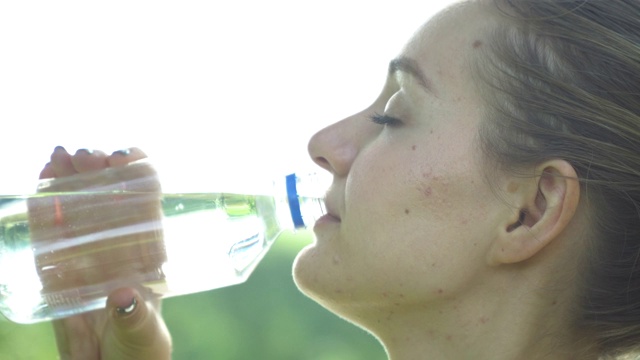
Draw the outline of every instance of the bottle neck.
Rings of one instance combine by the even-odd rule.
[[[323,194],[328,187],[321,177],[316,174],[309,174],[301,176],[296,174],[291,174],[286,176],[285,180],[287,201],[289,208],[289,214],[294,229],[299,229],[308,227],[313,225],[317,219],[326,214],[326,211],[323,199]]]

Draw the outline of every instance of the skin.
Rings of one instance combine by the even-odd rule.
[[[585,226],[586,208],[579,207],[580,189],[574,169],[566,162],[557,158],[523,170],[532,176],[524,177],[495,172],[479,150],[477,134],[484,106],[473,85],[469,61],[489,40],[486,34],[496,20],[485,3],[469,2],[446,9],[419,29],[400,54],[401,63],[414,65],[391,73],[379,98],[368,108],[318,132],[308,144],[312,160],[333,174],[334,180],[325,200],[329,215],[315,225],[316,242],[299,253],[294,266],[295,283],[306,294],[335,313],[373,333],[383,344],[391,359],[595,359],[596,349],[589,348],[589,336],[571,327],[570,312],[576,291],[573,278],[579,270],[579,248]],[[377,113],[400,120],[382,126],[370,120]]]
[[[111,293],[107,300],[106,309],[52,322],[61,359],[81,359],[85,360],[98,359],[119,359],[158,360],[171,358],[171,338],[160,314],[160,301],[156,299],[147,300],[134,288],[120,288]],[[80,150],[72,156],[61,146],[53,151],[50,162],[46,164],[40,175],[40,179],[67,177],[75,174],[107,168],[124,166],[131,162],[147,157],[141,150],[134,148],[108,155],[100,151]],[[124,312],[117,308],[129,310]]]

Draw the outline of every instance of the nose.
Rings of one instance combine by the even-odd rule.
[[[312,136],[308,145],[308,151],[313,161],[323,168],[329,171],[335,176],[345,176],[347,175],[354,160],[370,134],[375,128],[372,123],[363,118],[364,114],[361,113],[345,119],[331,125],[321,130]]]

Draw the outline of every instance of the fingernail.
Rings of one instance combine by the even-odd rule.
[[[54,152],[63,151],[67,152],[66,151],[66,149],[62,146],[57,146],[54,148]]]
[[[120,316],[125,316],[130,314],[134,311],[137,306],[137,301],[135,297],[134,297],[129,305],[125,307],[116,307],[116,313]]]
[[[123,150],[118,150],[113,152],[112,155],[118,155],[125,156],[129,155],[131,151],[128,149],[121,149]]]
[[[92,155],[93,154],[93,150],[88,149],[84,148],[82,149],[78,149],[76,153],[77,154],[83,153],[88,155]]]

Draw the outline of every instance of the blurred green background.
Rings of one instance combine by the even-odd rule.
[[[377,360],[387,359],[383,349],[372,336],[360,329],[340,319],[301,294],[294,285],[291,274],[291,266],[297,252],[312,240],[310,232],[303,231],[295,234],[285,233],[275,243],[270,251],[246,283],[212,291],[168,299],[163,302],[163,313],[174,340],[174,359],[275,360]],[[0,360],[43,359],[57,359],[53,334],[49,324],[21,325],[11,323],[3,319],[0,323]]]

